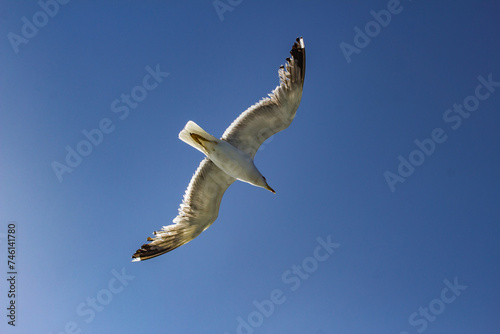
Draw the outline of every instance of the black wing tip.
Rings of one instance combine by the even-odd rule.
[[[169,252],[177,248],[183,244],[181,244],[173,245],[169,247],[162,248],[162,247],[153,246],[150,244],[145,244],[132,255],[132,262],[136,262],[148,260],[159,256]]]
[[[305,47],[303,37],[297,37],[295,42],[290,52],[291,55],[297,64],[298,68],[301,70],[302,76],[302,81],[304,80],[305,72]],[[287,58],[288,63],[289,62],[289,58]]]
[[[132,262],[138,262],[142,260],[142,259],[140,255],[139,251],[140,250],[136,251],[136,253],[132,255]]]
[[[298,37],[297,36],[296,41],[293,45],[291,50],[290,53],[295,59],[297,57],[294,57],[300,53],[302,53],[305,51],[305,47],[303,37]]]
[[[296,42],[294,44],[293,48],[301,49],[305,49],[304,41],[302,36],[296,38]]]
[[[150,244],[143,244],[140,249],[137,250],[132,256],[132,262],[135,262],[143,260],[148,258],[147,256],[150,251],[151,251],[151,247]]]
[[[132,262],[144,261],[164,254],[169,252],[183,245],[192,239],[186,238],[186,233],[181,233],[179,239],[161,237],[163,238],[155,237],[154,238],[148,237],[147,239],[150,243],[143,244],[132,256]],[[159,231],[155,231],[154,234],[157,235]]]
[[[132,262],[144,261],[145,260],[150,259],[163,254],[171,250],[172,249],[161,249],[160,247],[154,246],[150,244],[143,244],[140,249],[137,250],[132,256]],[[153,241],[152,237],[147,239],[149,241]]]
[[[138,249],[135,254],[132,255],[132,262],[137,262],[147,260],[156,257],[165,253],[167,252],[165,251],[160,251],[162,252],[154,251],[150,251],[143,249]]]

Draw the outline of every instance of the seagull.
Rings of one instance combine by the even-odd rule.
[[[189,121],[179,135],[181,140],[200,151],[206,156],[201,162],[189,184],[172,225],[163,226],[160,230],[153,232],[154,237],[147,237],[148,243],[141,246],[132,256],[133,262],[150,259],[168,252],[191,241],[209,227],[217,218],[222,197],[225,191],[234,181],[238,180],[275,192],[268,184],[266,179],[255,166],[254,157],[261,144],[272,135],[287,128],[294,118],[301,100],[305,73],[305,50],[303,38],[299,37],[290,51],[291,58],[287,58],[285,66],[280,66],[279,73],[280,84],[269,95],[243,112],[225,131],[219,140],[205,131],[193,121]]]

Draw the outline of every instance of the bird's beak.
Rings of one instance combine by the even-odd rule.
[[[266,189],[270,191],[275,194],[276,193],[267,183],[266,181]]]

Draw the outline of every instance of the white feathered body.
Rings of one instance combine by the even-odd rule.
[[[218,167],[227,174],[238,180],[249,183],[253,185],[266,188],[266,184],[262,182],[262,175],[253,162],[253,158],[244,152],[225,141],[214,137],[208,133],[192,121],[189,121],[184,128],[179,134],[179,138],[191,146],[202,152]],[[193,139],[193,134],[198,138],[204,138],[197,140]]]

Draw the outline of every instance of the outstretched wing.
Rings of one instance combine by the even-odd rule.
[[[246,110],[228,127],[221,138],[248,154],[253,158],[261,144],[268,138],[278,132],[285,129],[291,124],[301,100],[305,73],[305,50],[303,38],[297,38],[290,52],[292,57],[287,59],[285,66],[281,66],[279,70],[280,85],[275,88],[271,94]]]
[[[154,232],[154,237],[147,239],[151,242],[143,245],[135,253],[132,257],[134,262],[149,259],[166,253],[188,242],[193,239],[210,226],[217,218],[222,197],[226,189],[236,180],[219,169],[211,160],[205,158],[200,164],[192,178],[186,191],[182,202],[180,206],[178,216],[173,220],[173,224],[165,226],[159,231]]]

